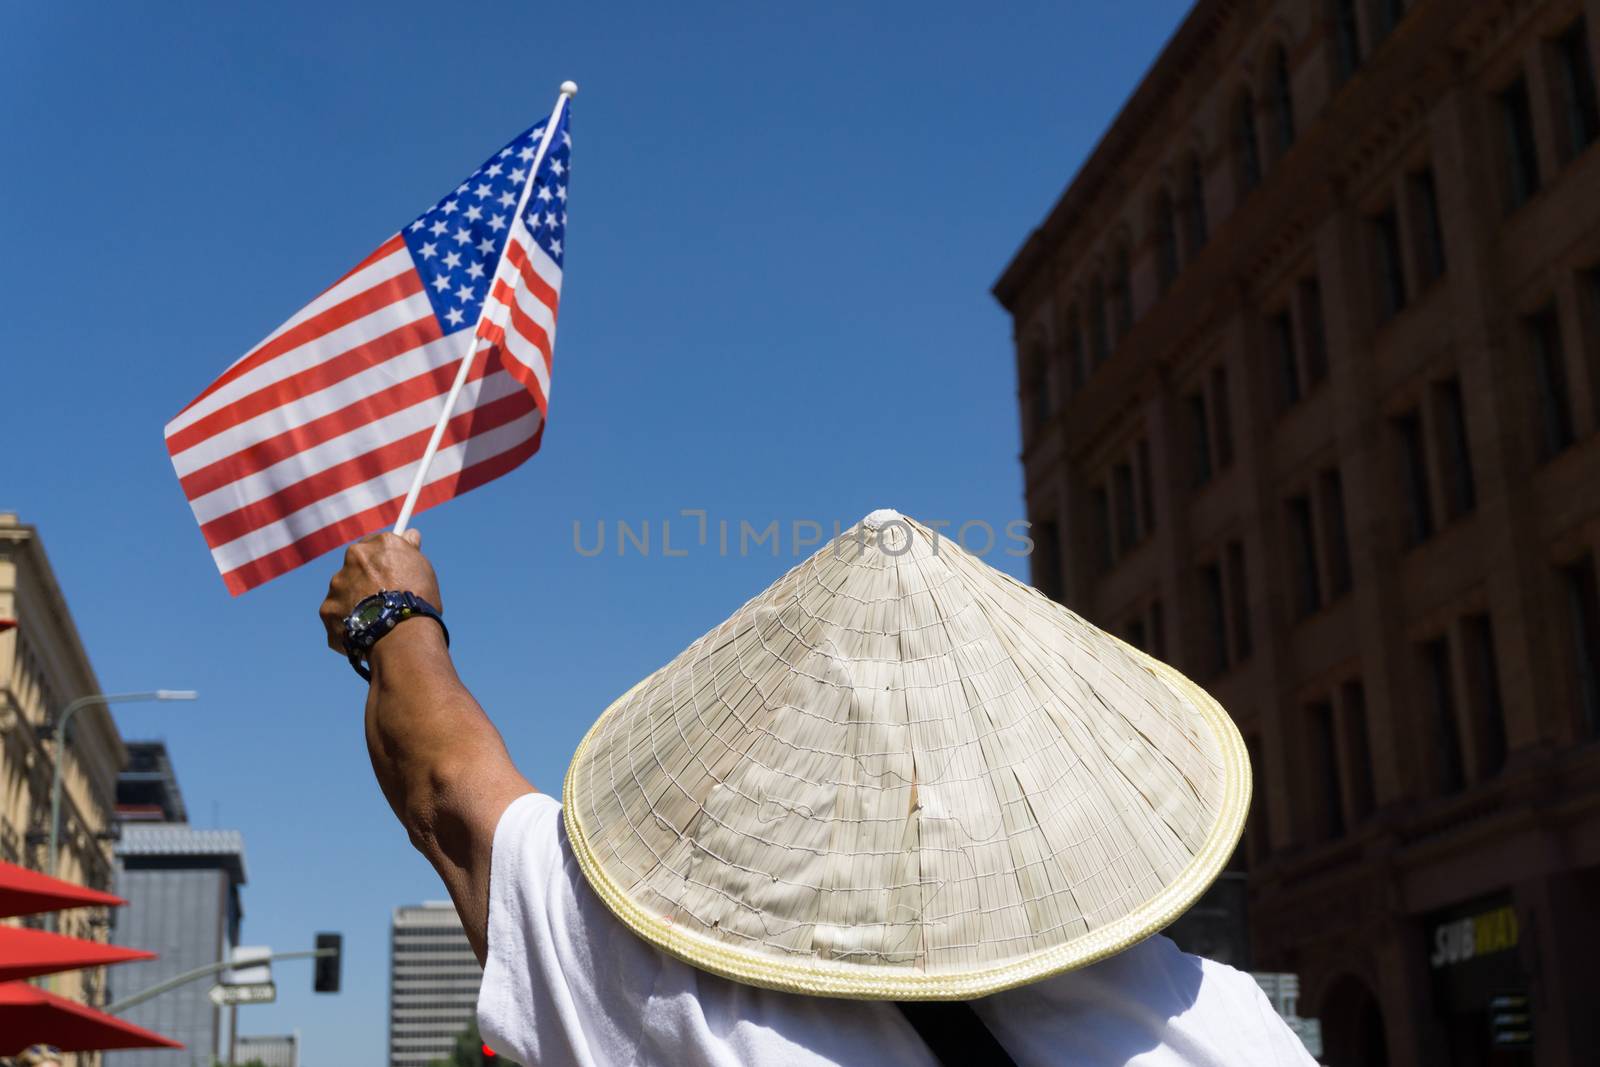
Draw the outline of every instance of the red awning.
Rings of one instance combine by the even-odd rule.
[[[122,898],[73,884],[10,863],[0,862],[0,918],[92,905],[120,906],[126,903]]]
[[[0,925],[0,982],[88,967],[157,958],[155,953],[64,936],[44,931]]]
[[[87,1051],[141,1048],[184,1048],[182,1044],[114,1017],[21,982],[0,983],[0,1055],[16,1055],[35,1044],[53,1045],[64,1051]]]

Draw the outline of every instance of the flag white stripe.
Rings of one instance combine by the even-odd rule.
[[[548,403],[550,384],[548,370],[541,352],[518,332],[513,325],[506,323],[504,344],[508,355],[524,365],[530,370],[537,381],[544,397]]]
[[[436,421],[441,407],[443,393],[288,457],[282,461],[196,498],[191,502],[197,520],[203,524],[289,488],[318,473],[411,435],[430,429]],[[456,414],[466,413],[475,408],[521,391],[523,387],[503,369],[464,386]]]
[[[224,574],[360,512],[405,495],[420,457],[331,497],[301,509],[268,526],[250,532],[213,550],[214,561]],[[475,464],[511,449],[531,438],[539,427],[541,415],[536,408],[531,413],[437,452],[426,485],[457,474],[463,468],[469,448]]]

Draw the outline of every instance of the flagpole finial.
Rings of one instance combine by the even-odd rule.
[[[574,97],[578,92],[578,85],[574,82],[569,80],[562,83],[559,90],[561,94],[569,98]]]

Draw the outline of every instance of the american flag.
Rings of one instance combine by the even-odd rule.
[[[550,119],[525,131],[486,161],[465,182],[393,236],[223,373],[165,427],[165,438],[177,475],[225,582],[236,595],[374,530],[394,523],[469,342],[475,359],[415,508],[428,508],[510,471],[538,450],[548,409],[552,352],[562,274],[571,140],[564,97]],[[531,180],[524,211],[516,210]],[[542,143],[546,152],[531,175]]]

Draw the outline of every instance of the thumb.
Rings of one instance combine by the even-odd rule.
[[[414,547],[420,549],[422,542],[422,536],[420,530],[413,528],[409,528],[400,536]]]

